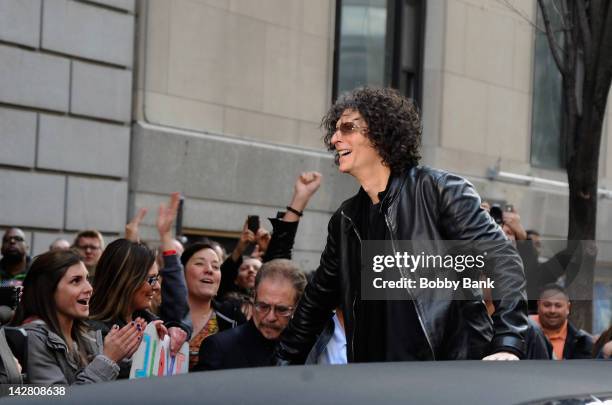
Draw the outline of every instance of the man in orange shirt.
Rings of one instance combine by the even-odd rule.
[[[579,330],[571,324],[568,319],[571,305],[568,295],[564,288],[556,284],[548,284],[541,289],[538,301],[538,315],[533,317],[534,321],[538,324],[553,347],[553,357],[555,360],[568,359],[577,359],[592,358],[592,353],[593,341],[591,336],[583,330]]]

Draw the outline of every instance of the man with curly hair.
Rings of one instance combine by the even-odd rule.
[[[421,123],[416,106],[393,89],[365,87],[357,89],[340,97],[323,118],[326,146],[333,151],[340,171],[352,175],[361,185],[359,192],[340,206],[329,221],[327,242],[319,266],[282,338],[276,353],[277,364],[301,363],[337,306],[344,312],[347,343],[347,357],[349,362],[470,359],[513,360],[524,357],[524,337],[527,327],[525,284],[521,260],[500,229],[480,206],[480,198],[471,184],[459,176],[440,170],[419,166],[421,137]],[[364,243],[369,240],[404,241],[497,241],[491,273],[495,281],[499,300],[492,321],[480,296],[458,301],[438,290],[421,290],[404,300],[364,300],[361,288],[361,255]]]

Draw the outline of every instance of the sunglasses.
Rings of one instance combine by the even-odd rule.
[[[24,238],[20,236],[8,236],[4,238],[3,239],[3,243],[9,243],[13,241],[18,242],[24,242]]]
[[[267,315],[272,309],[277,316],[284,317],[288,317],[292,315],[294,308],[290,306],[274,305],[259,301],[255,301],[254,306],[255,310],[262,315]]]
[[[343,122],[336,126],[336,131],[340,131],[342,135],[346,135],[361,130],[367,131],[367,128],[365,127],[360,126],[354,122],[352,121],[348,121],[350,122]]]
[[[160,275],[158,274],[159,275],[151,276],[147,277],[146,281],[150,286],[154,286],[156,282],[157,283],[158,283],[160,279]]]

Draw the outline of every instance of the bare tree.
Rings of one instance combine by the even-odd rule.
[[[603,124],[608,96],[612,80],[612,8],[610,0],[537,0],[543,23],[543,28],[531,23],[546,35],[551,53],[562,78],[562,108],[563,114],[562,137],[566,142],[564,159],[567,172],[569,188],[569,224],[567,237],[569,248],[577,247],[582,260],[580,275],[569,287],[570,295],[580,297],[592,296],[595,260],[597,251],[595,245],[597,209],[598,167]],[[590,329],[592,322],[592,303],[584,300],[573,303],[572,316],[575,322],[581,326]],[[524,17],[524,14],[508,0],[500,0],[504,4]]]

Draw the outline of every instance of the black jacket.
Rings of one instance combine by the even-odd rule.
[[[427,342],[428,359],[457,359],[476,358],[489,353],[508,351],[524,358],[524,335],[527,329],[525,282],[521,260],[500,229],[480,206],[480,198],[470,183],[454,174],[426,167],[416,166],[397,176],[392,176],[381,205],[391,240],[426,240],[430,241],[453,240],[472,241],[481,240],[498,241],[493,252],[494,263],[490,271],[495,281],[497,297],[496,308],[492,321],[488,315],[479,290],[468,291],[474,298],[461,301],[444,300],[439,289],[419,290],[413,303]],[[360,315],[359,309],[361,256],[361,241],[356,224],[362,212],[361,205],[365,191],[361,190],[356,196],[344,202],[330,219],[326,246],[312,283],[308,285],[291,322],[282,336],[277,355],[277,363],[303,363],[317,336],[331,317],[333,308],[340,306],[344,311],[347,340],[348,362],[354,361],[354,346],[360,344],[354,340],[356,320]]]
[[[257,367],[270,365],[274,350],[276,341],[267,339],[258,331],[252,320],[235,328],[224,331],[208,337],[201,344],[199,355],[199,363],[195,366],[194,371],[200,371],[239,368]]]
[[[593,339],[588,333],[581,329],[578,329],[569,322],[568,321],[567,334],[563,352],[563,359],[589,359],[593,357],[592,350],[593,352]]]
[[[553,347],[540,328],[531,318],[528,318],[529,324],[525,339],[526,345],[526,353],[525,358],[531,360],[552,360]]]

